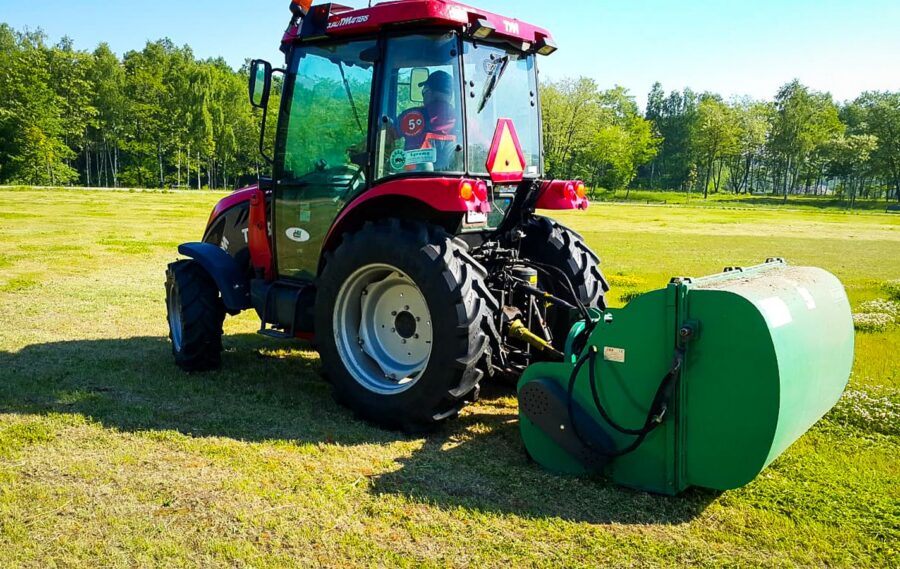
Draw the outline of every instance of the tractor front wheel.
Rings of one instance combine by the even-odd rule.
[[[429,429],[458,413],[483,376],[477,366],[487,351],[486,322],[495,303],[483,284],[486,270],[466,253],[465,246],[436,226],[392,219],[366,224],[360,231],[344,236],[340,247],[326,255],[326,263],[317,285],[316,328],[323,368],[330,378],[335,398],[361,417],[387,428],[416,432]]]
[[[197,262],[190,260],[181,260],[169,265],[167,271],[166,290],[167,315],[173,354],[177,365],[185,371],[205,371],[218,368],[221,363],[222,340],[225,309],[215,282]]]

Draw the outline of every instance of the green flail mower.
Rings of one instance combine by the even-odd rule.
[[[820,269],[790,267],[778,260],[701,279],[676,279],[665,289],[642,295],[622,309],[607,308],[608,283],[585,239],[537,210],[583,210],[589,206],[583,181],[545,179],[537,63],[557,50],[548,30],[446,0],[400,0],[357,9],[296,0],[281,46],[286,62],[281,70],[260,59],[250,63],[249,101],[261,112],[260,152],[271,164],[272,176],[230,195],[216,204],[201,242],[181,244],[182,259],[169,265],[166,284],[168,319],[175,363],[188,372],[213,369],[221,365],[223,318],[253,309],[260,319],[260,334],[281,339],[305,338],[316,347],[336,400],[364,419],[382,427],[418,432],[434,428],[477,399],[484,381],[518,382],[521,432],[528,453],[545,468],[562,473],[604,472],[623,485],[672,494],[692,485],[725,490],[748,482],[835,404],[848,380],[853,351],[853,329],[846,294],[837,279]],[[275,141],[264,140],[271,90],[281,86]]]
[[[603,471],[619,484],[663,494],[675,494],[691,486],[724,490],[746,485],[839,401],[852,367],[854,336],[850,308],[843,286],[832,274],[817,268],[788,266],[782,259],[773,259],[752,268],[730,268],[722,273],[698,279],[676,278],[665,288],[641,295],[622,308],[598,312],[572,327],[563,363],[537,363],[527,368],[518,385],[521,436],[531,457],[551,471],[576,474]]]

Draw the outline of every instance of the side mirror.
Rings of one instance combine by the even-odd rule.
[[[253,107],[260,108],[265,108],[268,102],[271,86],[272,68],[269,62],[262,60],[253,60],[250,65],[249,88],[249,92],[250,102]]]
[[[410,88],[409,95],[412,102],[420,103],[424,101],[423,88],[419,84],[427,80],[430,74],[429,69],[427,68],[412,68],[410,76]]]

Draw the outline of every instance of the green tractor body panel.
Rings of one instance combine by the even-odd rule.
[[[529,382],[551,380],[567,391],[576,360],[590,349],[597,349],[594,365],[597,395],[613,421],[628,429],[642,428],[661,380],[672,368],[676,353],[680,353],[683,363],[670,406],[661,422],[634,451],[608,460],[602,470],[617,483],[658,493],[675,494],[691,485],[725,491],[748,483],[837,403],[849,379],[853,356],[854,337],[850,308],[843,286],[832,274],[817,268],[791,267],[778,260],[747,269],[738,269],[700,279],[674,279],[668,287],[639,296],[624,308],[607,310],[592,331],[581,354],[567,354],[566,363],[541,363],[528,368],[519,383],[519,392]],[[520,411],[521,432],[530,455],[547,469],[580,475],[596,470],[561,447],[546,430]],[[636,437],[616,432],[599,414],[591,394],[589,362],[580,369],[573,388],[573,401],[613,440],[615,449],[625,449]],[[681,330],[691,330],[689,339],[682,338]]]

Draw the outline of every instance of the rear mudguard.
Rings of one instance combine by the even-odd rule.
[[[239,265],[237,261],[221,248],[209,243],[184,243],[177,248],[179,253],[196,261],[212,278],[218,287],[227,310],[231,313],[236,313],[250,308],[250,284],[246,268]]]

